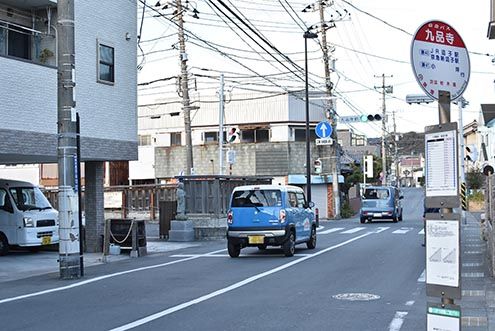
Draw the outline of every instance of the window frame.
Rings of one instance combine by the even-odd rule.
[[[171,132],[170,135],[170,146],[181,146],[182,144],[182,132]]]
[[[97,75],[97,82],[100,83],[113,86],[115,83],[116,78],[115,61],[116,56],[115,55],[115,46],[111,43],[97,39],[97,63],[96,67]],[[113,63],[102,62],[100,48],[101,46],[109,48],[113,49],[112,50],[112,59]],[[105,65],[110,66],[111,70],[112,81],[106,80],[101,78],[100,65],[103,65],[101,64]]]

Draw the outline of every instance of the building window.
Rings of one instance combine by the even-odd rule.
[[[204,132],[204,140],[203,138],[204,143],[211,143],[218,142],[218,132]]]
[[[23,31],[22,27],[14,26],[7,24],[0,24],[0,55],[7,55],[28,60],[31,60],[31,32]]]
[[[255,142],[255,138],[254,130],[242,130],[241,133],[241,142],[250,143]]]
[[[180,146],[182,144],[181,139],[181,132],[174,132],[170,134],[171,147],[172,146]]]
[[[139,146],[147,146],[151,145],[151,135],[139,135],[138,138],[139,139],[138,142]]]
[[[294,140],[297,141],[306,141],[306,130],[304,129],[294,129]],[[314,128],[310,128],[310,141],[313,141],[318,138],[317,137],[315,133]]]
[[[255,142],[257,143],[264,142],[268,142],[269,140],[269,134],[270,130],[268,129],[256,129],[252,130],[241,130],[241,142],[251,143]]]
[[[114,70],[115,66],[114,57],[114,48],[103,44],[99,44],[98,47],[99,48],[98,55],[98,81],[108,83],[114,83]]]
[[[255,141],[259,143],[260,142],[269,142],[269,134],[270,130],[268,129],[259,129],[255,131]]]

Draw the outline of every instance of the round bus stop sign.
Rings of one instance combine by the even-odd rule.
[[[435,20],[427,22],[420,27],[414,36],[411,48],[411,62],[416,79],[427,95],[438,100],[439,91],[446,91],[450,92],[452,101],[460,97],[466,89],[470,75],[470,64],[468,51],[461,37],[454,28],[443,22]]]

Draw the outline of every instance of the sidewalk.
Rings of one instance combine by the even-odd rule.
[[[6,256],[0,257],[0,282],[4,282],[14,280],[21,279],[48,273],[59,272],[59,252],[46,250],[34,253],[24,250],[13,250]],[[162,253],[181,249],[189,247],[201,246],[203,242],[186,242],[182,243],[176,242],[169,242],[159,238],[158,231],[158,224],[152,223],[146,224],[147,238],[147,254],[153,254]],[[84,253],[84,266],[87,267],[104,263],[102,253]],[[106,259],[108,263],[126,259],[130,259],[130,256],[126,251],[119,255],[108,255]]]
[[[480,213],[474,213],[466,212],[466,222],[461,222],[461,279],[462,299],[455,302],[461,306],[462,326],[462,330],[495,330],[495,279],[490,276],[486,253],[487,243],[481,239],[480,220]]]

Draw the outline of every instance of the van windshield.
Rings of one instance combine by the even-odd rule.
[[[282,206],[281,193],[279,190],[246,190],[244,191],[238,191],[234,192],[232,202],[232,207],[267,207]]]
[[[44,195],[38,187],[16,187],[14,188],[10,188],[10,192],[18,209],[22,211],[32,210],[36,209],[40,210],[49,209],[52,207]]]
[[[368,189],[370,188],[366,189],[364,195],[364,199],[376,199],[387,200],[389,197],[389,190],[384,188],[382,190],[381,188],[375,189]]]

